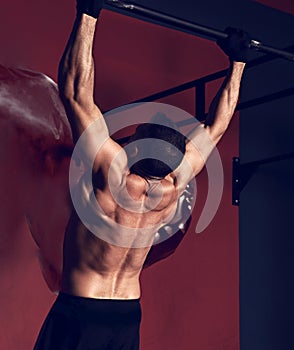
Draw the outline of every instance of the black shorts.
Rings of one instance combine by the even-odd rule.
[[[42,327],[34,348],[34,350],[139,350],[139,330],[141,318],[141,308],[139,299],[131,300],[95,299],[68,295],[60,292],[46,319]]]

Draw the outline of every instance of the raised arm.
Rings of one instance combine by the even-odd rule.
[[[94,102],[94,71],[93,48],[94,37],[97,24],[97,19],[102,8],[103,0],[77,0],[77,14],[72,31],[59,65],[59,69],[58,84],[61,98],[65,107],[72,131],[75,144],[86,129],[81,149],[82,156],[84,161],[90,160],[98,148],[100,151],[96,156],[93,168],[95,173],[104,167],[106,174],[111,163],[117,153],[121,151],[121,147],[110,138],[107,127],[102,114],[100,110]],[[118,158],[122,160],[121,166],[126,167],[126,157],[122,151],[122,156]]]
[[[179,181],[180,187],[184,188],[187,183],[202,170],[207,159],[216,145],[225,133],[234,114],[239,95],[241,81],[247,58],[249,47],[249,38],[248,34],[240,30],[231,28],[227,30],[229,37],[219,43],[222,48],[230,59],[230,65],[227,76],[212,102],[209,109],[208,115],[204,123],[192,130],[188,136],[187,140],[185,156],[183,162],[176,171],[176,175]]]
[[[217,144],[226,131],[233,116],[235,111],[236,106],[238,101],[240,88],[241,80],[245,66],[245,63],[232,61],[229,68],[228,74],[223,83],[220,89],[213,100],[209,108],[209,112],[205,121],[204,126],[214,144]]]
[[[78,11],[71,34],[60,62],[59,67],[58,83],[60,95],[66,109],[68,118],[73,132],[74,141],[76,141],[82,133],[95,119],[102,118],[102,114],[94,102],[94,61],[92,56],[94,36],[97,22],[97,18],[87,15],[80,11]]]

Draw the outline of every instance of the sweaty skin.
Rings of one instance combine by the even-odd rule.
[[[130,173],[128,166],[128,158],[123,149],[109,137],[107,127],[103,120],[103,115],[93,101],[94,78],[94,66],[92,54],[93,42],[97,21],[91,17],[83,14],[77,16],[74,26],[59,67],[59,90],[72,130],[74,140],[76,143],[85,130],[95,121],[100,125],[95,136],[99,138],[103,145],[96,156],[93,167],[93,175],[96,199],[102,209],[95,212],[102,230],[106,230],[119,241],[125,233],[117,229],[117,224],[135,230],[132,240],[142,239],[146,241],[145,245],[138,248],[122,246],[106,242],[92,233],[83,224],[74,210],[67,227],[64,243],[64,259],[61,291],[74,295],[93,298],[122,299],[135,299],[140,297],[140,288],[139,277],[146,257],[150,249],[153,238],[158,229],[171,219],[176,209],[178,199],[191,179],[201,171],[209,154],[225,132],[233,115],[237,103],[242,73],[245,63],[232,61],[228,75],[209,111],[209,124],[191,132],[183,161],[177,169],[163,179],[146,181],[143,177]],[[92,151],[91,146],[95,141],[89,137],[84,144],[83,156],[86,160]],[[111,195],[109,180],[115,188],[116,199]],[[112,161],[112,177],[108,177]],[[85,199],[90,193],[85,191]]]
[[[97,298],[128,299],[135,299],[140,297],[140,290],[139,277],[145,260],[151,246],[143,248],[133,248],[121,247],[107,242],[92,234],[81,222],[73,211],[66,233],[64,244],[64,266],[61,291],[76,295]],[[114,223],[133,228],[143,228],[152,225],[159,226],[175,211],[178,197],[176,187],[173,179],[170,175],[164,180],[155,182],[149,185],[144,179],[134,174],[129,173],[126,177],[126,184],[131,198],[136,199],[136,204],[140,204],[143,210],[148,209],[145,213],[135,213],[127,210],[128,202],[124,208],[119,206],[107,189],[96,189],[95,193],[97,201],[110,220],[107,220],[111,230],[115,232],[116,228]],[[155,210],[148,211],[149,193],[163,197]],[[138,230],[139,235],[145,233]],[[101,215],[98,211],[97,215]]]

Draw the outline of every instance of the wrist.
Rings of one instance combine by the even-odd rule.
[[[245,65],[245,63],[243,62],[235,61],[231,61],[231,62],[228,73],[228,77],[229,81],[241,81],[242,76],[244,71]]]
[[[77,7],[76,5],[77,12],[77,16],[84,14],[97,20],[103,7],[103,0],[77,0]]]
[[[246,63],[246,62],[232,60],[231,62],[230,60],[230,62],[232,66],[241,67],[245,67]]]
[[[96,18],[92,16],[82,12],[78,12],[76,17],[78,18],[76,19],[80,19],[81,22],[86,24],[91,25],[92,22],[92,24],[96,24],[96,23],[98,19],[99,18]]]
[[[230,71],[239,71],[243,72],[244,69],[246,64],[245,62],[230,60]]]

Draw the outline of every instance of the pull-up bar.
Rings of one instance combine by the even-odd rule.
[[[198,24],[180,19],[176,17],[170,16],[161,12],[155,11],[139,5],[133,3],[129,3],[119,0],[106,0],[107,4],[112,6],[118,8],[140,15],[144,16],[147,18],[171,25],[180,29],[184,29],[192,32],[196,34],[204,35],[213,40],[222,39],[226,38],[227,34],[223,32]],[[262,43],[256,40],[251,40],[250,48],[264,53],[277,55],[289,60],[294,61],[294,54],[286,51],[263,45]]]

